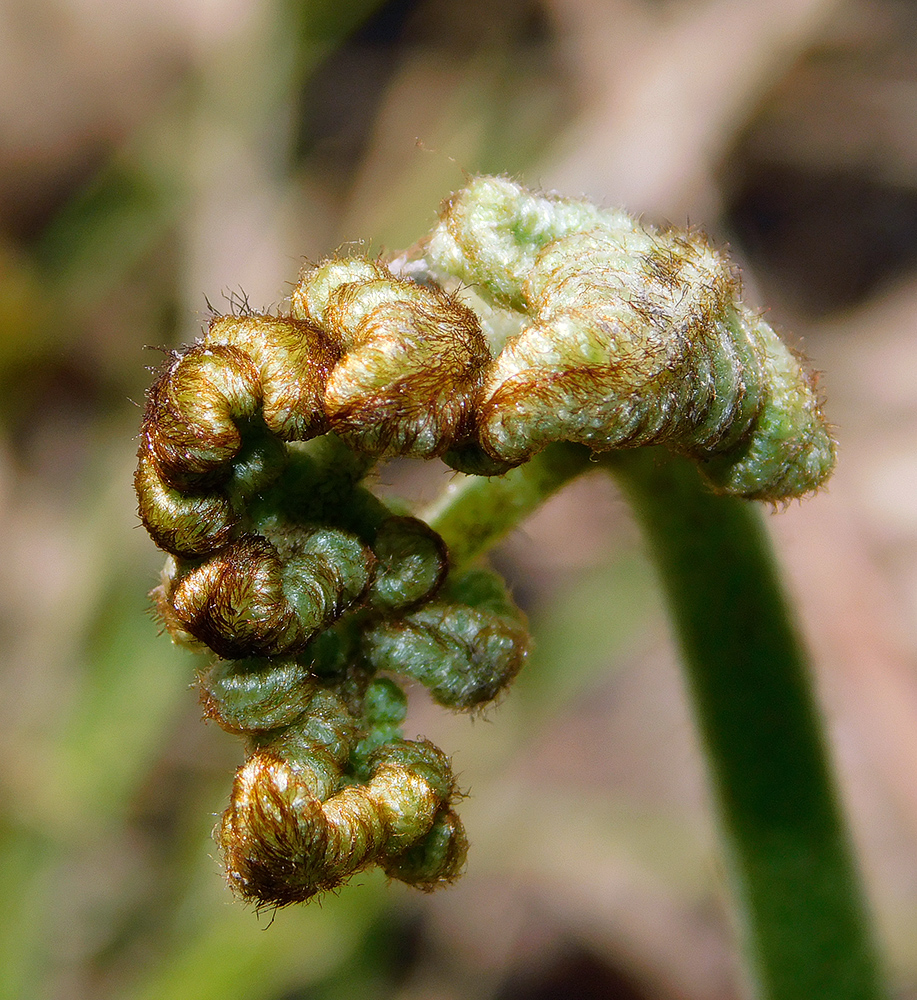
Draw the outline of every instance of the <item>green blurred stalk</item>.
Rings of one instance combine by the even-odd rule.
[[[714,795],[752,994],[759,1000],[876,1000],[884,995],[871,926],[833,778],[806,661],[757,510],[745,501],[711,495],[692,463],[657,449],[613,452],[601,460],[632,503],[654,557],[679,642]],[[433,526],[457,547],[457,564],[484,551],[546,497],[589,465],[586,450],[557,444],[502,479],[462,481],[431,513]]]
[[[806,660],[777,573],[759,513],[750,503],[709,493],[691,463],[656,451],[617,452],[602,460],[633,504],[658,569],[679,643],[718,812],[745,955],[754,995],[764,1000],[871,1000],[883,996],[871,927],[836,790]]]

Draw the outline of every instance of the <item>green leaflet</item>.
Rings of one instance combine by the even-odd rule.
[[[475,569],[457,580],[447,590],[453,594],[461,593],[464,599],[460,604],[442,600],[430,601],[415,611],[397,619],[382,620],[368,629],[364,638],[366,653],[378,668],[414,678],[426,686],[436,701],[447,707],[466,710],[490,703],[509,684],[521,668],[528,653],[528,639],[524,618],[512,604],[499,578],[494,574]]]

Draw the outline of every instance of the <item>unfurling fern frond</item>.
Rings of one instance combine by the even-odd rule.
[[[471,711],[494,701],[518,673],[529,650],[525,621],[498,578],[482,568],[451,566],[446,544],[426,523],[390,508],[362,484],[376,460],[394,456],[439,457],[461,471],[492,477],[524,462],[553,442],[573,442],[598,451],[658,444],[693,458],[714,489],[750,498],[784,500],[817,489],[833,468],[834,448],[810,375],[763,319],[741,303],[735,271],[700,235],[646,229],[624,213],[530,192],[503,178],[477,178],[448,202],[432,235],[391,266],[361,257],[331,260],[305,270],[293,292],[289,314],[215,316],[198,344],[170,357],[147,396],[135,482],[142,521],[169,557],[153,601],[173,639],[220,657],[199,677],[204,715],[246,739],[250,757],[239,770],[218,834],[230,884],[244,899],[278,905],[308,899],[373,863],[394,877],[427,890],[456,878],[468,847],[454,805],[459,793],[447,758],[430,743],[403,738],[405,696],[393,676],[419,681],[445,707]]]

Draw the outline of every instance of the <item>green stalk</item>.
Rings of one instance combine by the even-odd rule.
[[[680,646],[719,817],[748,971],[755,997],[767,1000],[872,1000],[884,995],[867,910],[834,783],[807,664],[777,573],[758,511],[746,501],[710,494],[691,462],[646,450],[611,455],[603,460],[633,504],[659,571]]]
[[[751,991],[758,1000],[876,1000],[885,996],[868,913],[834,782],[805,657],[776,572],[765,531],[754,504],[711,494],[692,463],[655,448],[611,453],[602,459],[633,505],[655,560],[679,641],[716,804]],[[458,547],[458,564],[484,551],[536,507],[539,489],[543,499],[590,465],[586,449],[554,445],[502,479],[463,481],[431,513],[433,526]]]

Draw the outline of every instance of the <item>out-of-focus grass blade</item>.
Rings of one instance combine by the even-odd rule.
[[[197,892],[176,921],[174,945],[160,964],[122,995],[121,1000],[239,1000],[270,1000],[324,979],[350,958],[388,901],[383,877],[377,872],[360,877],[364,885],[352,885],[318,903],[277,911],[272,921],[269,911],[259,916],[246,906],[231,904],[225,892]]]
[[[189,691],[197,661],[189,652],[175,647],[166,637],[156,637],[156,628],[148,612],[148,599],[135,578],[121,580],[116,578],[103,596],[95,633],[90,639],[85,662],[85,675],[70,721],[60,739],[55,796],[63,823],[85,830],[123,819],[132,794],[158,755],[168,724],[184,701],[194,699]]]
[[[34,247],[35,258],[51,295],[77,313],[97,302],[136,265],[177,218],[184,204],[184,188],[178,163],[169,162],[146,142],[139,142],[137,146],[120,152],[61,211],[45,230]]]
[[[382,0],[352,0],[342,3],[337,0],[280,0],[278,10],[283,22],[298,34],[302,51],[302,68],[308,70],[314,66],[314,59],[323,55],[341,43],[343,39],[353,32],[383,4]]]
[[[662,621],[660,600],[649,563],[635,551],[627,551],[610,560],[608,564],[582,575],[541,614],[535,615],[531,623],[534,647],[530,662],[515,685],[514,692],[523,695],[530,709],[539,714],[544,711],[557,712],[590,683],[605,673],[644,637],[659,634],[653,624]]]
[[[54,903],[55,890],[53,872],[57,857],[56,845],[24,827],[3,821],[0,825],[0,872],[0,1000],[20,1000],[39,995],[38,984],[43,972],[43,955],[47,945],[48,929],[45,916]]]

